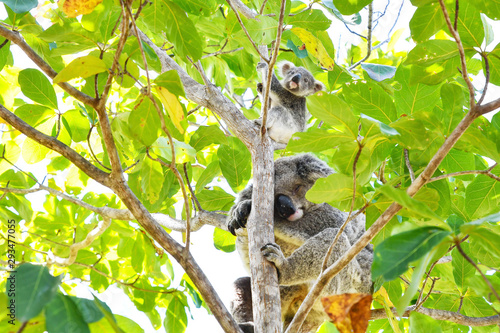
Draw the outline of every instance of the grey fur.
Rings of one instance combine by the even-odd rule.
[[[298,156],[280,158],[275,161],[275,196],[282,194],[290,197],[295,207],[303,212],[302,217],[294,221],[279,217],[275,211],[274,229],[276,244],[267,244],[261,250],[265,258],[274,263],[278,271],[282,306],[282,319],[286,329],[312,284],[320,274],[324,257],[339,229],[348,215],[325,203],[315,204],[306,200],[305,195],[318,178],[325,177],[333,172],[324,162],[311,155],[303,154]],[[345,293],[369,293],[371,289],[371,265],[374,253],[370,244],[334,278],[323,291],[322,296]],[[350,221],[333,250],[328,265],[332,264],[346,252],[365,230],[365,217],[361,213],[357,218]],[[237,203],[231,208],[227,228],[231,231],[245,226],[246,219],[250,211],[252,189],[251,185],[240,193]],[[327,318],[318,299],[299,332],[315,332],[321,323]],[[248,238],[239,234],[235,243],[245,265],[249,267],[248,248]],[[241,316],[242,308],[232,308]],[[247,304],[246,308],[252,306]]]
[[[286,144],[294,133],[304,131],[307,119],[306,96],[310,95],[320,90],[324,90],[324,85],[320,82],[314,79],[313,75],[303,67],[296,67],[290,62],[285,61],[277,64],[283,78],[281,83],[273,72],[270,90],[270,105],[266,124],[270,137],[275,141]],[[257,69],[261,74],[263,82],[266,82],[268,66],[265,62],[258,62]],[[258,84],[258,90],[260,93],[265,90],[263,84]],[[255,122],[260,125],[263,123],[259,117]]]

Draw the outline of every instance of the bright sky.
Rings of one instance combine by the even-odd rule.
[[[221,298],[228,308],[232,295],[231,283],[239,277],[247,275],[236,252],[228,254],[215,249],[212,239],[213,227],[205,226],[199,231],[192,234],[192,243],[191,250],[194,257],[209,279]],[[100,299],[106,302],[115,314],[119,314],[130,318],[139,324],[147,333],[155,331],[144,313],[138,311],[130,300],[116,285],[111,285],[105,293],[99,295]],[[394,1],[374,1],[374,18],[376,18],[383,12],[386,5],[385,14],[376,26],[373,32],[377,40],[385,40],[399,12],[402,0]],[[205,309],[197,309],[191,302],[190,307],[193,318],[188,314],[189,323],[186,332],[191,333],[207,332],[214,333],[222,331],[214,317],[207,314]],[[346,44],[353,42],[359,45],[360,38],[348,32],[343,23],[333,18],[333,22],[329,32],[341,59],[345,58]],[[404,4],[398,21],[391,33],[399,29],[405,29],[395,48],[399,50],[407,50],[411,48],[411,42],[404,41],[410,34],[408,24],[415,9],[408,0],[403,0]],[[15,66],[22,68],[37,67],[18,49],[12,47],[15,57]],[[43,179],[46,171],[38,165],[35,170],[31,170],[29,165],[18,162],[18,166],[25,170],[32,171],[38,179]],[[41,194],[35,194],[28,197],[33,204],[34,209],[43,211]],[[485,102],[500,97],[500,87],[490,86]],[[362,34],[366,27],[367,9],[361,12],[363,19],[361,27],[351,26],[352,30]],[[177,263],[172,259],[176,274],[176,278],[172,285],[177,286],[184,272]],[[91,298],[90,289],[83,285],[78,290],[78,296]],[[480,75],[474,79],[474,85],[481,89],[484,85],[484,76]],[[494,30],[498,33],[490,48],[498,43],[500,35],[500,26],[497,21]],[[182,244],[181,234],[173,232],[172,236]],[[0,6],[0,18],[7,17],[2,5]],[[159,309],[163,320],[165,309]],[[64,178],[59,181],[64,182]]]

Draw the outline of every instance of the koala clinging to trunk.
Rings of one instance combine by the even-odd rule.
[[[306,96],[310,95],[320,90],[324,90],[324,86],[321,82],[317,81],[309,71],[302,67],[296,67],[290,61],[279,62],[278,67],[283,78],[280,83],[275,74],[272,75],[270,91],[270,106],[269,104],[266,126],[270,136],[274,141],[286,144],[295,132],[301,132],[305,130],[307,114],[306,101]],[[268,64],[259,61],[257,68],[261,75],[263,82],[267,81]],[[265,86],[260,82],[257,86],[257,90],[262,97]],[[263,123],[259,117],[255,122],[260,125]]]
[[[264,245],[261,250],[265,258],[274,263],[278,271],[280,289],[282,318],[285,330],[295,314],[310,288],[321,272],[324,256],[348,215],[325,203],[315,204],[306,200],[305,195],[318,178],[325,177],[333,172],[325,163],[312,155],[303,154],[298,156],[280,158],[275,161],[275,184],[274,188],[275,204],[274,232],[276,243]],[[373,256],[372,246],[368,245],[323,289],[322,295],[349,293],[369,293],[371,289],[371,267]],[[234,285],[236,294],[231,306],[232,313],[244,332],[253,332],[250,278],[239,278]],[[332,264],[349,249],[365,230],[365,217],[361,214],[355,219],[349,222],[339,239],[332,252],[328,265]],[[237,203],[231,208],[228,220],[228,230],[234,234],[236,229],[244,228],[251,208],[252,185],[240,193]],[[328,319],[318,299],[299,332],[315,332],[322,322]],[[249,268],[248,239],[244,233],[238,232],[236,244],[239,253],[246,267]]]

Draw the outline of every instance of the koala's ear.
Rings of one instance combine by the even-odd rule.
[[[323,83],[319,81],[316,80],[314,84],[314,93],[319,92],[317,91],[322,91],[326,89]]]
[[[303,155],[296,155],[296,161],[297,171],[300,177],[313,182],[320,178],[326,177],[334,172],[326,163],[314,156],[309,154],[305,154]]]
[[[291,69],[295,67],[294,64],[288,61],[283,61],[278,64],[278,67],[283,77],[284,76],[291,70]]]

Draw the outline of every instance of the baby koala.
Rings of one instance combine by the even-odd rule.
[[[283,78],[281,83],[273,72],[269,96],[270,98],[266,127],[271,138],[277,142],[287,144],[292,135],[296,132],[301,132],[305,130],[307,115],[306,100],[306,96],[316,93],[317,91],[324,90],[324,86],[321,82],[317,81],[309,71],[302,67],[295,67],[293,63],[286,61],[277,64]],[[266,82],[268,66],[265,62],[258,62],[257,69],[261,75],[263,82]],[[260,83],[257,86],[257,90],[262,97],[264,93],[264,84]],[[258,125],[262,125],[262,119],[260,118],[255,121]]]

